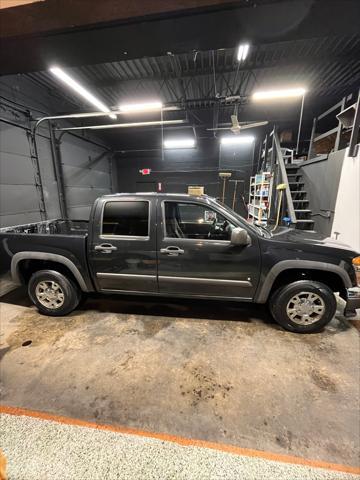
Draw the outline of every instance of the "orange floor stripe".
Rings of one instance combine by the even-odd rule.
[[[244,448],[232,445],[219,443],[196,439],[191,439],[184,437],[162,433],[144,431],[139,429],[103,424],[99,424],[74,418],[51,414],[45,412],[29,410],[24,408],[0,405],[0,413],[8,414],[16,416],[26,416],[39,419],[48,420],[68,425],[85,427],[105,431],[128,434],[163,440],[185,446],[192,446],[212,449],[224,452],[250,457],[255,457],[279,462],[295,464],[316,468],[321,468],[330,470],[356,474],[360,474],[360,468],[322,461],[312,460],[294,456]]]
[[[356,319],[350,319],[349,322],[351,324],[357,329],[360,331],[360,320]]]

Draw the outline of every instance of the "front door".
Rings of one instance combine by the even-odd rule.
[[[158,218],[162,218],[158,225],[158,242],[159,254],[158,277],[160,293],[185,295],[241,298],[248,301],[254,296],[259,279],[260,271],[260,254],[257,237],[249,230],[251,241],[250,245],[240,246],[232,245],[230,241],[232,229],[236,226],[245,227],[229,219],[215,207],[199,201],[183,201],[165,200],[158,204]]]
[[[101,220],[99,224],[93,224],[93,231],[92,240],[89,246],[89,253],[90,263],[98,290],[106,291],[137,292],[157,292],[157,262],[156,239],[156,198],[149,200],[134,195],[127,197],[111,197],[98,207],[101,209],[100,216]]]

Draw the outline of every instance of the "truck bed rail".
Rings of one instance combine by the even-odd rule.
[[[43,234],[60,234],[83,235],[88,233],[88,220],[73,220],[53,219],[51,220],[43,221],[20,225],[0,228],[0,233]]]

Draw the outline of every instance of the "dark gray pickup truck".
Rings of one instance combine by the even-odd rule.
[[[360,263],[359,253],[331,239],[324,240],[319,234],[282,227],[273,233],[261,226],[251,225],[229,208],[206,196],[196,197],[178,194],[119,194],[101,197],[94,202],[89,222],[56,220],[0,229],[0,256],[10,266],[14,282],[28,284],[29,297],[43,314],[58,316],[65,315],[77,307],[82,292],[120,293],[231,300],[269,304],[272,315],[277,322],[290,331],[303,333],[317,331],[330,321],[336,310],[335,291],[346,301],[345,313],[351,315],[360,305],[360,293],[355,270]]]

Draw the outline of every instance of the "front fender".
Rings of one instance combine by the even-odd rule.
[[[260,285],[256,293],[254,301],[257,303],[266,303],[268,299],[271,289],[276,279],[280,273],[286,270],[295,269],[303,270],[306,269],[315,270],[324,272],[332,272],[338,275],[342,280],[346,289],[352,287],[351,279],[345,269],[338,265],[322,262],[303,260],[285,260],[279,262],[272,267],[268,273],[262,285]]]

